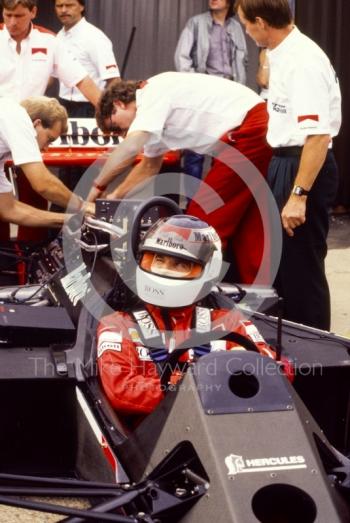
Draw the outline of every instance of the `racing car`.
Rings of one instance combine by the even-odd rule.
[[[17,248],[13,255],[26,264],[30,284],[1,287],[0,412],[3,421],[0,433],[0,503],[63,515],[64,521],[169,522],[193,523],[206,522],[301,522],[334,523],[350,521],[349,400],[350,342],[342,337],[281,319],[278,296],[269,288],[221,284],[213,292],[250,314],[253,321],[277,355],[276,361],[261,356],[248,341],[240,340],[246,350],[235,354],[212,352],[191,365],[179,385],[169,386],[164,376],[165,400],[136,427],[131,427],[111,407],[100,384],[96,363],[96,319],[108,309],[121,309],[130,299],[129,289],[121,281],[128,280],[131,261],[142,235],[160,216],[182,213],[175,203],[161,196],[144,202],[100,200],[97,204],[96,218],[74,217],[63,237],[39,246]],[[91,508],[80,509],[36,500],[38,496],[87,498]],[[169,355],[167,363],[174,365],[185,349],[179,347]],[[292,372],[286,377],[283,361],[288,360]]]

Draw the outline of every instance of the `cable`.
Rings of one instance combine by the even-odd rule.
[[[10,297],[12,298],[13,302],[14,303],[19,304],[23,304],[31,300],[46,286],[59,274],[65,269],[65,267],[61,267],[60,269],[53,274],[38,287],[33,294],[26,298],[22,300],[16,298],[16,294],[24,287],[19,287],[14,290],[11,294]]]

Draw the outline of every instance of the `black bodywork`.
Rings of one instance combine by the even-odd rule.
[[[350,452],[349,415],[350,341],[332,334],[280,320],[271,314],[270,299],[265,300],[265,312],[253,312],[252,319],[267,342],[292,362],[295,376],[292,385],[284,375],[280,365],[251,351],[236,353],[213,353],[201,358],[198,363],[189,369],[179,386],[169,391],[160,406],[137,427],[133,429],[111,409],[99,383],[96,366],[95,317],[86,307],[73,306],[59,283],[65,267],[57,254],[58,244],[43,246],[36,250],[32,269],[40,286],[37,267],[44,273],[49,256],[56,261],[45,288],[47,304],[35,314],[31,305],[3,298],[0,359],[0,503],[33,508],[66,516],[65,521],[128,521],[197,523],[201,521],[234,522],[345,522],[350,520],[350,463],[347,457]],[[111,287],[116,288],[116,275],[109,253],[88,254],[84,259],[89,269],[93,265],[92,281],[101,295],[115,305],[115,299],[128,300],[122,291],[110,294]],[[93,505],[90,511],[54,506],[17,497],[35,495],[87,497]],[[252,306],[263,291],[259,288],[245,289],[226,286],[223,292],[245,307]],[[24,291],[14,286],[10,292],[12,298]],[[48,328],[49,314],[53,324]]]

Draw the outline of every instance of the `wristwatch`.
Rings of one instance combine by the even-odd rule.
[[[292,190],[292,194],[294,195],[301,196],[306,196],[308,195],[310,191],[305,190],[303,187],[296,185],[295,185]]]

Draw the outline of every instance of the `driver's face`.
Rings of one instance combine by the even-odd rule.
[[[148,272],[161,276],[175,278],[182,278],[191,279],[196,278],[201,275],[203,268],[199,263],[194,262],[172,255],[166,255],[162,253],[155,253],[146,251],[143,255],[141,262],[141,267]]]

